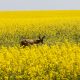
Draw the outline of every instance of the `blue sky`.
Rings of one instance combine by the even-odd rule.
[[[80,0],[0,0],[0,10],[62,10],[60,9],[64,10],[67,9],[67,10],[71,9],[72,10],[79,10],[80,8]]]

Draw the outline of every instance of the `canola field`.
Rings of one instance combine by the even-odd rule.
[[[15,11],[3,12],[5,11],[0,12],[0,80],[80,80],[80,11],[69,11],[65,10],[67,11]],[[34,39],[38,39],[39,35],[42,36],[44,36],[45,34],[44,44],[36,44],[28,46],[27,46],[24,48],[20,46],[20,42],[23,38]]]

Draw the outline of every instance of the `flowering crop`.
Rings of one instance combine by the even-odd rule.
[[[71,44],[67,42],[60,45],[57,44],[53,46],[49,46],[45,44],[46,45],[38,46],[34,45],[34,46],[24,48],[13,46],[15,47],[8,47],[10,48],[2,47],[0,50],[0,77],[1,75],[0,79],[4,79],[9,80],[7,79],[13,80],[11,79],[15,80],[13,79],[19,80],[26,79],[26,80],[28,79],[33,80],[31,79],[36,80],[40,80],[38,79],[43,80],[41,79],[46,80],[56,80],[54,79],[61,80],[59,79],[63,80],[63,79],[67,80],[71,79],[75,80],[80,79],[80,50],[80,46],[75,44]]]
[[[80,15],[80,11],[57,11],[48,11],[48,13],[46,13],[46,11],[41,12],[37,12],[33,11],[33,13],[31,12],[4,12],[0,13],[0,80],[79,80],[80,78]],[[20,43],[21,39],[25,38],[38,39],[39,35],[42,36],[46,35],[43,46],[42,44],[26,46],[25,48],[21,47],[20,48]]]

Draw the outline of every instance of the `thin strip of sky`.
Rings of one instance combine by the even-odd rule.
[[[80,8],[80,0],[3,0],[1,1],[0,2],[0,10],[67,10],[65,9],[70,10],[79,10]]]

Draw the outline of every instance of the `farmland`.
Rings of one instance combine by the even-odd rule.
[[[0,12],[0,80],[79,80],[80,78],[80,15],[80,11],[13,11],[11,12]],[[44,44],[32,45],[24,47],[26,48],[20,47],[20,42],[23,37],[30,39],[38,39],[39,35],[42,36],[44,36],[45,34]]]

